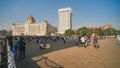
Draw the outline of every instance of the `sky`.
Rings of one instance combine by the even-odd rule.
[[[46,20],[51,24],[57,27],[59,22],[58,21],[58,9],[63,8],[71,7],[72,9],[72,25],[73,29],[76,29],[85,26],[102,26],[106,24],[112,24],[113,26],[113,28],[120,29],[120,0],[0,0],[0,30],[6,29],[10,29],[13,23],[18,24],[24,24],[29,15],[32,13],[32,14],[36,21],[36,23],[38,23],[42,22]]]

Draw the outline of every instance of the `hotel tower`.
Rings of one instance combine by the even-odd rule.
[[[71,29],[72,29],[72,9],[70,8],[62,8],[58,10],[59,20],[58,33],[63,34],[66,30]]]

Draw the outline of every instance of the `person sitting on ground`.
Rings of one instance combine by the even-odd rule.
[[[40,49],[45,49],[45,47],[42,41],[40,44]]]
[[[50,48],[50,45],[47,41],[46,46],[45,48],[48,49]]]

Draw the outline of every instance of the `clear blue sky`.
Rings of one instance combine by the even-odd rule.
[[[11,27],[12,23],[20,24],[24,24],[26,20],[26,19],[32,12],[33,17],[35,18],[36,22],[41,22],[45,20],[48,20],[52,25],[57,26],[58,26],[58,9],[61,8],[71,7],[73,12],[71,13],[73,14],[72,21],[73,19],[72,24],[74,29],[77,28],[84,26],[99,26],[107,24],[112,24],[114,28],[120,29],[120,0],[0,0],[0,30],[3,29],[9,29]]]

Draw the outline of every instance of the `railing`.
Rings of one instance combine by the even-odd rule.
[[[1,40],[0,47],[1,50],[0,55],[0,68],[16,68],[15,61],[14,60],[14,56],[11,50],[10,51],[10,47],[7,39],[3,40]]]

